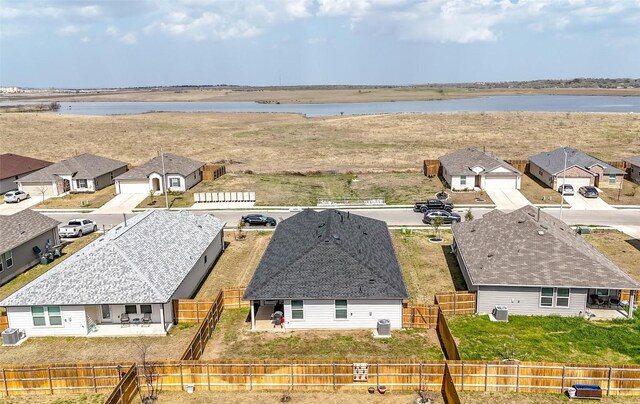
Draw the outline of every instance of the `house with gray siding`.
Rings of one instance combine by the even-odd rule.
[[[9,191],[18,189],[17,180],[31,173],[53,164],[52,162],[47,161],[10,153],[0,154],[0,194],[3,194]]]
[[[510,314],[578,316],[585,313],[587,309],[596,299],[607,302],[627,295],[626,291],[636,291],[640,289],[640,284],[586,241],[566,224],[541,210],[527,206],[509,213],[495,210],[474,221],[453,224],[454,250],[468,289],[476,292],[476,313],[481,314],[491,313],[496,305],[506,305]],[[627,303],[631,317],[635,303],[633,292]]]
[[[58,226],[61,222],[29,209],[5,216],[0,215],[0,284],[4,284],[35,265],[39,262],[40,258],[39,252],[45,252],[47,248],[55,245],[60,242],[58,231]]]
[[[593,186],[601,188],[619,188],[625,176],[625,172],[599,159],[574,148],[567,147],[560,148],[529,157],[529,173],[556,191],[563,181],[577,189],[582,186]],[[565,167],[565,156],[566,158],[566,170]]]
[[[640,154],[635,156],[631,156],[624,159],[624,160],[629,166],[629,178],[636,183],[640,184]]]
[[[470,148],[455,151],[439,158],[440,163],[442,167],[442,174],[444,179],[452,190],[462,190],[478,188],[481,189],[520,189],[521,177],[522,174],[515,168],[506,162],[478,149]]]
[[[114,178],[127,171],[127,163],[105,157],[89,154],[82,154],[60,161],[23,177],[17,180],[19,190],[29,193],[32,196],[57,196],[69,192],[73,193],[94,192],[114,184]]]
[[[27,336],[111,336],[134,335],[165,335],[172,324],[172,299],[191,298],[224,248],[223,222],[209,215],[196,215],[185,212],[155,210],[141,213],[119,225],[0,302],[0,306],[6,307],[9,327],[24,329]]]
[[[402,313],[403,301],[409,297],[386,223],[382,221],[332,209],[319,212],[307,209],[279,223],[269,244],[242,299],[251,301],[251,313],[252,329],[256,329],[256,318],[268,318],[277,308],[284,313],[285,329],[376,329],[378,320],[389,319],[392,330],[402,328]]]
[[[164,192],[165,188],[169,191],[178,192],[183,192],[193,187],[202,180],[202,168],[205,163],[174,154],[164,153],[139,166],[122,174],[115,179],[116,189],[116,193],[121,194],[134,194],[139,193],[148,194],[150,193],[159,194]]]

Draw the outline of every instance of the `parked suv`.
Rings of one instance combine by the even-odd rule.
[[[95,222],[91,220],[87,219],[75,219],[69,221],[67,225],[64,225],[59,228],[59,235],[62,237],[81,237],[86,234],[97,231],[97,226]]]
[[[578,191],[583,197],[588,198],[598,198],[599,196],[598,190],[595,187],[591,186],[581,186]]]
[[[415,203],[413,208],[414,212],[419,212],[424,213],[430,210],[444,210],[450,212],[452,211],[454,207],[453,203],[448,202],[444,202],[438,199],[426,200],[428,201],[418,202]]]
[[[276,221],[274,218],[258,214],[250,214],[252,215],[243,216],[242,219],[245,225],[249,226],[254,225],[276,226]]]
[[[456,222],[461,222],[461,216],[454,212],[449,212],[445,210],[430,210],[425,213],[423,219],[423,223],[428,224],[433,224],[436,217],[442,217],[444,224],[450,224]]]
[[[16,190],[18,191],[12,191],[5,193],[4,198],[5,203],[16,203],[29,198],[29,194],[26,193],[22,191]]]
[[[573,196],[574,194],[574,189],[571,184],[563,184],[565,185],[560,185],[559,189],[558,187],[558,192],[565,196]],[[564,188],[564,193],[563,190],[563,186]]]

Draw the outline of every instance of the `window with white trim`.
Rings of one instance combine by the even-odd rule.
[[[616,182],[616,176],[615,174],[613,175],[609,175],[608,180],[609,184],[615,184]]]
[[[540,293],[540,307],[549,307],[568,308],[570,299],[570,288],[541,288]]]
[[[557,288],[556,291],[556,299],[555,306],[558,307],[563,307],[568,308],[569,306],[570,293],[570,289],[568,288]]]
[[[45,318],[44,307],[42,306],[32,306],[31,308],[31,312],[34,326],[46,326],[46,322]]]
[[[6,263],[6,268],[8,269],[12,267],[13,266],[13,262],[12,251],[7,251],[9,252],[4,253],[4,260]]]
[[[347,300],[335,300],[335,318],[338,319],[347,319],[347,304],[348,306]]]
[[[79,179],[75,181],[78,188],[87,188],[87,180],[85,179]]]
[[[460,184],[461,186],[466,185],[467,185],[467,176],[460,176]]]
[[[150,315],[152,312],[152,305],[140,305],[140,313],[143,314],[149,313]]]
[[[553,298],[554,292],[553,288],[541,288],[540,302],[540,306],[545,307],[553,307]]]
[[[169,178],[170,187],[180,187],[181,185],[181,183],[180,178],[170,177],[172,178]]]
[[[304,319],[304,313],[303,315],[304,307],[303,300],[292,300],[291,303],[292,319],[296,320],[300,319]]]
[[[48,306],[47,308],[47,312],[50,326],[60,326],[62,325],[62,321],[61,310],[60,306]]]
[[[125,313],[128,314],[137,314],[137,306],[135,305],[125,305]]]

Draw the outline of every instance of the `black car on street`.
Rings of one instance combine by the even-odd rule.
[[[272,226],[276,226],[276,220],[273,218],[268,216],[257,214],[250,214],[252,215],[243,216],[241,220],[243,221],[245,225],[250,226],[255,225]]]
[[[413,207],[414,212],[419,212],[424,213],[430,210],[445,210],[451,212],[454,207],[453,203],[447,202],[442,201],[438,199],[429,199],[431,200],[416,202]]]

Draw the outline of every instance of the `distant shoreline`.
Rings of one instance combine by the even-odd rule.
[[[52,103],[32,104],[20,104],[16,105],[0,106],[0,113],[24,113],[41,112],[45,112],[54,111],[60,109],[60,104],[56,102],[50,102]]]

